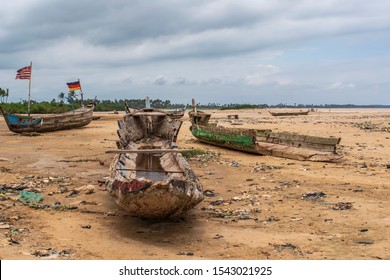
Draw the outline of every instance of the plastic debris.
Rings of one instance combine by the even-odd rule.
[[[43,199],[43,198],[42,194],[33,192],[31,191],[26,191],[24,190],[20,192],[20,196],[19,200],[26,203],[31,204],[42,201]]]
[[[335,210],[347,210],[352,208],[353,207],[351,202],[340,202],[336,203],[332,209]]]
[[[50,256],[52,252],[51,249],[51,248],[47,249],[42,249],[34,251],[32,254],[33,255],[37,257],[45,257]]]
[[[215,197],[216,195],[213,191],[209,190],[206,190],[203,192],[205,196],[210,197]]]
[[[192,252],[180,252],[178,253],[177,254],[177,255],[184,256],[192,256],[195,254]]]
[[[309,192],[311,193],[306,193],[302,195],[301,199],[316,200],[320,198],[328,196],[325,194],[327,193],[321,192]]]
[[[91,229],[91,225],[82,225],[81,228],[87,229]]]
[[[219,205],[223,203],[224,201],[224,199],[223,198],[219,198],[218,200],[210,202],[211,205]]]

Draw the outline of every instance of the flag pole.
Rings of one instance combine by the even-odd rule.
[[[30,100],[31,92],[31,88],[32,72],[32,62],[30,62],[30,69],[31,73],[30,71],[29,87],[28,102],[28,116],[30,116],[30,108],[31,98]]]
[[[84,107],[83,93],[80,81],[80,79],[78,79],[79,84],[80,88],[81,102],[82,107]]]

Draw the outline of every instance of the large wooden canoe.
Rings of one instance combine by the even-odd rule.
[[[92,121],[94,106],[89,104],[88,106],[77,109],[73,111],[65,112],[66,113],[48,115],[40,117],[36,116],[30,116],[9,114],[0,107],[1,114],[2,113],[7,125],[11,131],[16,133],[43,132],[55,131],[60,130],[71,129],[80,127],[84,126],[88,124]]]
[[[308,115],[310,111],[311,110],[301,111],[303,110],[296,111],[298,110],[294,110],[292,111],[269,111],[269,113],[273,116],[293,116],[304,115]]]
[[[320,161],[331,162],[342,158],[336,151],[337,145],[341,139],[333,137],[319,137],[299,134],[288,132],[273,132],[267,129],[263,130],[255,129],[231,128],[218,126],[214,124],[209,124],[210,114],[200,111],[193,110],[189,112],[190,119],[192,123],[191,132],[199,141],[209,144],[261,155],[267,155],[306,161]]]
[[[119,140],[117,144],[119,151],[109,151],[117,153],[110,166],[110,175],[106,183],[106,188],[120,206],[135,216],[146,218],[167,218],[183,215],[203,200],[203,189],[199,180],[176,146],[176,140],[182,121],[177,119],[172,119],[167,112],[149,108],[133,111],[125,115],[123,120],[118,121],[118,131]]]

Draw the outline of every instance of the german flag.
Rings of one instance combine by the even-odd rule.
[[[80,81],[75,81],[77,82],[73,82],[67,83],[67,85],[70,91],[78,90],[82,90],[81,89]]]

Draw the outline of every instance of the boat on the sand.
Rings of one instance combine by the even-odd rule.
[[[172,119],[179,119],[183,117],[185,113],[185,108],[180,109],[168,110],[166,111]]]
[[[269,111],[269,113],[273,116],[293,116],[304,115],[308,115],[310,111],[311,110],[301,111],[303,110],[296,111],[298,110],[293,110],[291,111]]]
[[[198,178],[182,155],[183,149],[178,149],[176,140],[182,121],[178,119],[172,119],[167,112],[151,108],[145,108],[140,110],[134,110],[126,114],[123,120],[118,121],[119,128],[117,131],[119,138],[117,142],[118,150],[108,151],[106,152],[116,154],[110,166],[110,175],[106,182],[106,187],[109,193],[120,206],[135,216],[143,218],[160,219],[182,216],[203,200],[203,188]]]
[[[163,110],[160,110],[166,113],[170,118],[175,119],[179,119],[183,117],[185,113],[186,109],[184,108],[180,108],[182,109]],[[127,113],[131,113],[137,110],[128,106],[127,101],[125,104],[125,112]],[[148,106],[150,107],[150,101],[148,97],[146,99],[146,104],[149,104]]]
[[[331,137],[320,137],[287,132],[274,132],[268,129],[233,128],[220,126],[214,123],[209,123],[211,114],[196,109],[195,103],[193,100],[193,109],[189,113],[190,119],[192,124],[190,129],[193,136],[202,142],[209,144],[251,153],[259,154],[305,161],[318,161],[331,162],[336,161],[342,158],[336,151],[341,138]]]
[[[94,105],[87,105],[89,106],[82,107],[78,109],[58,114],[53,114],[41,116],[37,116],[12,114],[7,113],[0,105],[0,110],[10,131],[17,133],[37,133],[54,131],[61,130],[71,129],[80,127],[88,125],[92,121],[93,115]]]

